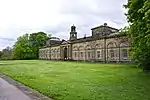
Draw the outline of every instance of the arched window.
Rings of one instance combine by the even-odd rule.
[[[120,43],[120,47],[124,47],[128,46],[128,43],[124,41]]]
[[[116,47],[116,44],[112,42],[110,42],[109,44],[108,42],[107,48],[111,48]]]
[[[87,59],[91,59],[92,55],[91,57],[92,53],[91,47],[92,46],[88,45],[86,47],[86,57]]]
[[[79,51],[84,50],[84,47],[82,46],[81,45],[78,49]]]
[[[103,47],[101,46],[103,45],[97,44],[95,45],[95,49],[99,49]]]
[[[97,58],[100,58],[101,56],[101,51],[97,51]]]
[[[91,46],[87,45],[86,48],[86,50],[91,50]]]
[[[77,46],[73,46],[73,51],[77,51],[78,49],[78,47]]]

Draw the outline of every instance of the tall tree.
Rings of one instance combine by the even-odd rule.
[[[132,59],[137,61],[140,67],[143,68],[144,72],[145,70],[149,70],[150,72],[150,0],[128,0],[127,6],[126,4],[125,6],[128,11],[126,15],[127,15],[128,22],[130,23],[129,35],[131,39],[132,48],[131,49],[131,55]]]
[[[16,59],[37,59],[38,57],[38,52],[39,48],[44,46],[46,44],[44,44],[46,39],[48,38],[47,34],[43,32],[39,32],[37,33],[33,33],[29,35],[30,34],[26,34],[22,36],[20,36],[17,40],[17,41],[14,46],[13,51],[13,58]]]
[[[3,54],[1,50],[0,53],[0,58],[1,58]]]
[[[32,48],[34,52],[35,58],[38,58],[38,52],[39,48],[44,46],[45,44],[45,40],[49,38],[48,37],[46,33],[42,32],[39,32],[35,33],[30,34],[29,38],[30,44],[31,46],[32,44]]]
[[[17,41],[14,46],[13,49],[13,58],[16,59],[32,59],[33,57],[33,55],[32,46],[30,46],[29,41],[29,36],[30,35],[26,34],[22,36],[20,36],[17,40]]]
[[[0,53],[0,57],[3,59],[12,59],[12,48],[8,46],[9,47],[4,48]]]

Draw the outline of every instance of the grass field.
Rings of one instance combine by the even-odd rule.
[[[135,67],[130,65],[112,64],[101,64],[87,63],[79,62],[81,63],[73,62],[64,62],[44,61],[40,61],[36,60],[30,61],[26,60],[28,61],[5,61],[6,65],[1,64],[0,67],[0,72],[4,73],[4,74],[9,76],[16,80],[17,80],[42,93],[54,99],[55,100],[150,100],[150,75],[145,74],[139,69]]]

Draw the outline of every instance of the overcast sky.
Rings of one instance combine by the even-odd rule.
[[[70,26],[74,24],[77,27],[78,37],[83,37],[86,33],[86,37],[87,36],[91,35],[91,28],[101,25],[106,22],[109,26],[117,28],[121,28],[127,25],[126,18],[124,14],[125,13],[125,9],[123,8],[123,4],[126,4],[127,0],[0,0],[0,50],[5,47],[8,46],[12,46],[15,42],[17,38],[23,34],[41,31],[52,34],[52,36],[54,36],[58,37],[62,39],[67,39],[69,38]]]

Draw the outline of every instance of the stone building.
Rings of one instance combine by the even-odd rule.
[[[46,44],[45,47],[39,49],[39,59],[50,60],[66,60],[85,61],[90,61],[109,62],[128,62],[130,61],[128,53],[129,47],[130,49],[130,39],[125,35],[119,34],[119,30],[115,28],[109,27],[105,22],[105,24],[91,29],[92,31],[92,36],[86,37],[86,36],[82,38],[77,38],[77,35],[76,28],[74,25],[71,27],[70,38],[69,40],[61,40],[57,38],[53,38],[46,40]]]

